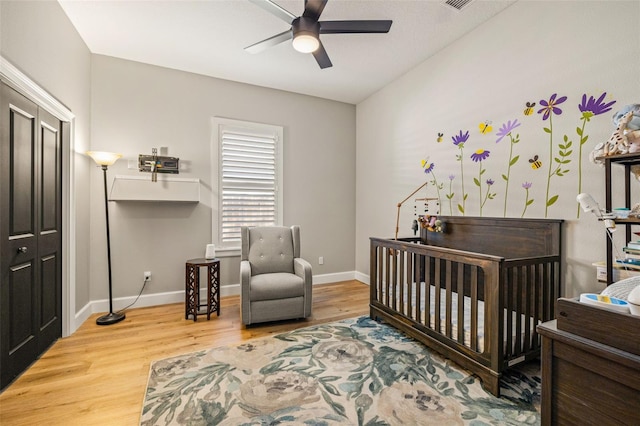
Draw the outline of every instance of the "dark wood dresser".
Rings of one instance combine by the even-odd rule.
[[[621,314],[581,303],[574,299],[558,299],[558,319],[538,325],[537,330],[542,337],[542,399],[541,403],[542,425],[640,425],[640,317],[627,314]]]

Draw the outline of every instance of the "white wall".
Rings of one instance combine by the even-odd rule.
[[[496,144],[496,133],[503,123],[517,118],[522,125],[513,131],[520,135],[520,142],[514,145],[514,155],[521,156],[511,170],[506,217],[521,217],[525,201],[524,181],[532,183],[529,196],[535,200],[527,209],[525,217],[544,217],[548,168],[553,161],[549,155],[550,137],[543,129],[549,125],[538,112],[541,101],[556,93],[569,98],[560,107],[563,113],[553,116],[553,157],[566,134],[573,143],[567,175],[551,177],[550,195],[559,194],[558,201],[549,207],[547,217],[565,219],[565,296],[599,290],[604,286],[596,281],[592,262],[605,259],[604,227],[591,215],[582,214],[577,219],[578,165],[582,161],[582,192],[589,192],[604,205],[604,171],[588,162],[588,155],[597,142],[607,140],[614,128],[611,119],[612,113],[627,104],[639,102],[640,37],[637,28],[640,5],[638,1],[551,2],[521,0],[357,106],[357,191],[356,270],[366,278],[369,274],[369,236],[392,237],[395,229],[396,204],[433,175],[426,175],[419,162],[428,156],[435,165],[434,174],[441,185],[442,213],[449,214],[449,175],[453,174],[453,215],[460,214],[455,205],[461,202],[461,165],[455,157],[459,152],[451,136],[468,130],[470,136],[465,145],[462,170],[465,175],[466,215],[479,216],[480,194],[472,179],[478,177],[479,165],[469,158],[478,149],[490,151],[490,157],[481,163],[486,171],[481,177],[483,195],[486,190],[486,178],[496,181],[491,188],[496,197],[486,201],[482,216],[503,216],[506,184],[501,175],[507,171],[510,143],[508,137]],[[590,137],[583,146],[582,159],[578,158],[578,137],[575,129],[582,124],[578,106],[584,93],[596,97],[607,91],[606,101],[615,100],[612,111],[592,118],[584,131]],[[400,236],[412,235],[413,201],[403,205]],[[481,134],[478,125],[491,120],[493,133]],[[528,160],[537,154],[544,166],[534,171]],[[537,102],[532,116],[524,116],[525,102]],[[438,197],[434,186],[429,184],[429,190],[419,192],[420,196]],[[437,142],[438,132],[444,133],[443,142]]]
[[[153,147],[168,147],[168,155],[179,157],[188,167],[178,177],[201,179],[201,203],[190,204],[111,202],[110,207],[113,281],[115,297],[134,296],[140,290],[144,271],[152,271],[153,279],[145,294],[183,292],[185,260],[204,256],[205,244],[212,242],[212,205],[217,209],[216,184],[212,180],[211,148],[211,116],[217,116],[284,126],[284,224],[301,226],[301,254],[312,263],[314,276],[326,277],[353,276],[355,260],[355,168],[355,106],[291,93],[231,82],[94,54],[92,62],[92,149],[121,152],[125,157],[109,169],[109,177],[122,174],[143,175],[136,170],[127,168],[128,159],[137,161],[138,153],[150,154]],[[92,173],[91,234],[91,251],[94,256],[91,263],[91,300],[107,298],[106,259],[102,173],[97,167]],[[221,265],[222,294],[229,290],[224,288],[239,283],[239,259],[223,258]],[[320,256],[324,256],[324,265],[317,264]]]
[[[91,113],[90,106],[90,80],[91,54],[57,2],[2,1],[0,9],[0,54],[11,63],[70,109],[75,115],[75,150],[71,160],[74,164],[73,184],[75,188],[75,205],[73,209],[76,220],[72,225],[72,233],[76,254],[75,277],[75,306],[71,308],[74,313],[89,302],[89,265],[90,261],[89,240],[90,217],[88,212],[89,170],[89,160],[83,153],[89,146]],[[69,167],[65,160],[64,167]]]

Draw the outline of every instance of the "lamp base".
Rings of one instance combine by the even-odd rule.
[[[104,315],[100,317],[96,320],[96,324],[101,325],[108,325],[116,323],[121,321],[125,319],[125,314],[123,313],[115,313],[111,312],[111,313]]]

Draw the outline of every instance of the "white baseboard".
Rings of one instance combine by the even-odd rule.
[[[370,285],[370,276],[359,272],[357,271],[355,271],[355,279],[364,283],[368,285]]]
[[[141,295],[136,303],[130,308],[136,308],[154,306],[176,303],[184,303],[185,297],[184,289],[179,291]],[[108,299],[103,299],[89,302],[75,314],[73,332],[79,328],[93,313],[109,312],[109,303]],[[369,284],[368,276],[355,271],[318,275],[313,276],[314,285],[324,284],[336,282],[352,280],[356,279]],[[240,284],[232,284],[220,287],[220,297],[240,295]],[[130,304],[135,300],[136,296],[116,298],[113,301],[114,312],[122,309]],[[202,289],[201,298],[206,298],[206,290]]]

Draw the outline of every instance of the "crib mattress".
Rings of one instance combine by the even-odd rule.
[[[429,322],[426,321],[427,312],[425,308],[425,282],[421,286],[420,315],[420,322],[433,330],[458,342],[458,293],[452,291],[449,303],[446,297],[446,289],[440,288],[440,330],[436,330],[435,311],[435,287],[430,285],[430,305],[428,310]],[[463,295],[463,318],[464,342],[459,342],[471,349],[480,353],[484,351],[484,336],[485,316],[484,301],[479,299],[477,309],[477,347],[471,347],[471,325],[472,319],[471,298]],[[404,287],[404,314],[413,318],[417,318],[416,288],[414,283],[412,290],[411,298],[409,302],[408,289]],[[446,306],[451,304],[451,335],[446,335]],[[515,326],[518,313],[512,312],[513,335],[512,342],[516,342]],[[521,336],[526,332],[526,316],[521,314]],[[507,328],[507,313],[505,308],[503,329],[506,336]],[[530,318],[530,334],[534,331],[536,324],[533,318]]]

